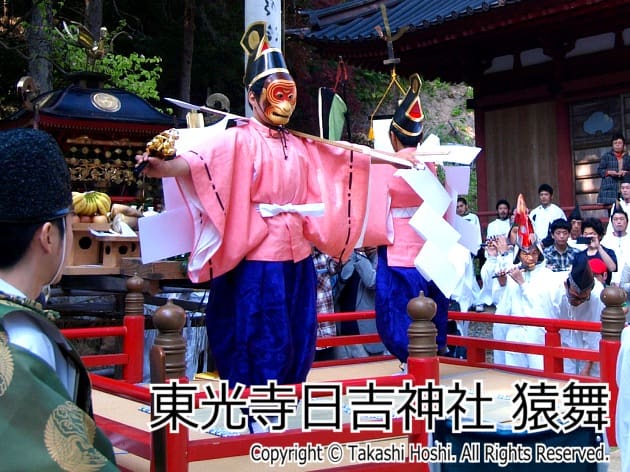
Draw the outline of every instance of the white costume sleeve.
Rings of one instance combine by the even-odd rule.
[[[50,340],[31,319],[25,316],[20,316],[18,313],[7,316],[4,320],[4,326],[9,338],[10,342],[21,347],[37,356],[47,363],[54,371],[56,367],[53,344]]]
[[[3,325],[11,343],[19,346],[40,358],[52,368],[56,373],[68,392],[71,398],[75,399],[76,375],[76,371],[64,358],[59,348],[55,346],[51,340],[41,329],[37,324],[26,315],[16,312],[5,315],[3,319]]]
[[[584,321],[590,321],[597,322],[601,321],[601,315],[602,311],[605,307],[604,303],[601,300],[600,295],[604,288],[602,284],[596,281],[595,286],[591,293],[591,297],[588,304],[588,309],[584,316]],[[590,332],[584,331],[582,334],[582,341],[585,348],[599,351],[599,345],[601,338],[601,332]]]
[[[619,390],[618,395],[616,413],[616,437],[618,446],[621,452],[621,471],[628,471],[630,468],[630,351],[630,327],[626,327],[622,332],[621,339],[621,346],[617,361],[616,378]]]

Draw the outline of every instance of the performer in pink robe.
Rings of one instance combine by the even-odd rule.
[[[407,312],[407,303],[422,291],[437,303],[437,311],[433,320],[437,330],[436,343],[440,354],[448,353],[446,342],[449,300],[439,289],[433,281],[427,281],[415,267],[414,260],[422,248],[425,242],[408,223],[423,201],[403,178],[394,175],[396,169],[390,165],[381,164],[372,166],[368,227],[364,244],[378,246],[378,253],[375,308],[377,329],[387,349],[403,363],[408,360],[408,330],[411,320]],[[422,139],[424,117],[419,96],[421,84],[419,76],[415,74],[410,77],[410,87],[403,101],[396,110],[390,126],[390,140],[397,153],[413,152]],[[427,163],[428,168],[435,173],[435,166],[431,163]]]
[[[194,224],[194,245],[189,262],[189,275],[193,281],[211,280],[210,296],[206,313],[206,322],[209,341],[221,378],[228,379],[231,386],[265,384],[272,379],[282,383],[298,383],[305,380],[315,353],[316,327],[316,275],[311,256],[312,245],[340,261],[348,258],[361,233],[365,213],[370,161],[365,155],[296,136],[284,129],[296,105],[296,86],[286,67],[281,51],[268,47],[263,23],[254,23],[246,32],[241,44],[250,55],[244,80],[254,117],[249,120],[240,120],[219,135],[196,144],[187,151],[178,145],[178,157],[167,162],[144,155],[141,160],[150,162],[145,171],[151,177],[175,176],[186,199]]]

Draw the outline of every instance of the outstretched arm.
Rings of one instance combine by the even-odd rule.
[[[144,162],[148,162],[148,164],[143,170],[143,172],[146,176],[154,178],[175,177],[179,177],[187,175],[190,173],[190,168],[185,159],[178,158],[167,161],[156,157],[152,157],[146,153],[136,156],[137,166]]]

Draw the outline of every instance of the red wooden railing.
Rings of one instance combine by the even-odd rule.
[[[78,328],[61,329],[62,334],[68,339],[86,339],[113,336],[122,338],[122,353],[87,355],[82,357],[84,364],[88,367],[115,366],[122,365],[122,381],[129,383],[137,383],[142,381],[143,375],[144,347],[144,316],[125,316],[122,326]]]
[[[517,343],[465,336],[448,335],[448,344],[467,347],[467,359],[455,359],[439,357],[409,358],[408,374],[369,378],[379,385],[400,386],[406,380],[422,386],[430,378],[437,383],[439,375],[439,363],[446,363],[496,369],[548,378],[563,379],[573,378],[588,382],[600,379],[563,374],[562,359],[566,357],[600,362],[601,381],[609,383],[612,396],[610,410],[613,421],[616,401],[615,365],[620,345],[619,341],[601,340],[599,351],[561,347],[559,329],[570,329],[596,332],[601,330],[601,323],[518,317],[480,313],[449,312],[449,319],[481,322],[540,326],[546,330],[545,345]],[[182,427],[178,433],[167,433],[165,446],[167,462],[165,470],[177,472],[187,470],[188,463],[248,454],[250,447],[254,441],[266,446],[280,446],[314,444],[325,444],[363,441],[404,436],[400,420],[394,420],[392,432],[374,431],[351,432],[346,424],[341,431],[304,431],[292,430],[281,433],[269,433],[222,438],[211,437],[201,440],[189,441],[188,430]],[[141,316],[125,317],[124,326],[115,328],[90,328],[62,330],[71,339],[102,336],[123,336],[123,354],[88,356],[84,358],[86,365],[121,364],[125,373],[123,382],[92,374],[93,388],[150,405],[151,397],[147,387],[132,385],[142,377],[143,325]],[[115,446],[148,460],[153,458],[151,433],[96,415],[97,423],[109,437]],[[544,370],[540,370],[492,364],[486,360],[486,352],[494,349],[542,355],[544,359]],[[317,345],[322,347],[379,342],[378,334],[318,338]],[[363,464],[341,467],[335,470],[419,470],[419,464],[398,464]],[[320,315],[318,321],[344,321],[374,317],[374,312],[357,312]],[[377,356],[368,358],[319,362],[313,367],[368,362],[385,359],[392,356]],[[411,434],[407,434],[409,441],[427,445],[423,423],[416,421]],[[365,385],[368,379],[353,379],[341,382],[345,388],[355,385]],[[609,442],[614,445],[614,423],[608,431]],[[197,402],[205,397],[205,393],[198,393]],[[296,395],[301,395],[301,387],[296,385]]]

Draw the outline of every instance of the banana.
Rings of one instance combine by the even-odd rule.
[[[99,197],[98,196],[95,200],[96,206],[96,213],[99,215],[106,215],[107,213],[104,203],[106,203]]]
[[[84,197],[78,199],[74,205],[74,211],[76,215],[81,216],[86,215],[86,209],[87,203]]]
[[[83,193],[79,192],[74,192],[73,190],[72,195],[72,200],[73,206],[76,206],[77,202],[83,198]]]
[[[111,199],[108,194],[102,193],[101,192],[102,207],[104,210],[104,214],[108,214],[111,209],[112,201],[111,203]]]
[[[90,216],[91,216],[97,213],[98,209],[97,202],[98,198],[96,194],[93,194],[92,197],[90,209],[91,211]]]
[[[110,211],[112,203],[111,199],[108,194],[103,194],[103,198],[105,198],[107,203],[108,211]]]
[[[75,214],[79,215],[80,217],[80,212],[83,207],[84,197],[83,193],[77,192],[72,192],[72,204]]]
[[[77,200],[77,201],[73,203],[73,210],[76,215],[80,216],[79,212],[79,208],[82,203],[81,204],[81,200]]]
[[[95,214],[97,210],[96,200],[95,193],[97,192],[91,191],[87,192],[85,192],[85,199],[86,203],[85,214],[87,216],[91,216]]]
[[[89,191],[84,193],[78,192],[73,192],[72,194],[74,213],[80,216],[93,216],[94,214],[107,215],[111,207],[111,198],[106,193],[94,191]]]
[[[110,211],[111,205],[111,201],[110,197],[106,194],[101,192],[96,192],[95,199],[97,208],[97,212],[102,215],[106,215]]]

